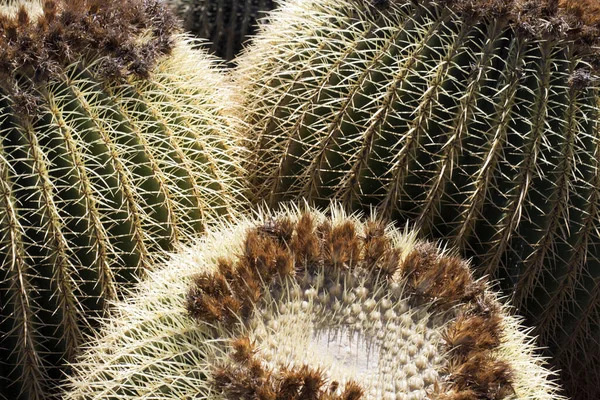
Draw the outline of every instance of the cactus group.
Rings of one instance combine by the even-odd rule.
[[[126,301],[116,303],[114,311],[82,358],[75,365],[65,399],[203,398],[248,399],[422,399],[429,395],[439,399],[504,399],[513,398],[558,399],[556,388],[520,325],[499,302],[483,281],[473,279],[468,263],[408,234],[386,226],[375,219],[362,221],[333,208],[330,218],[316,211],[287,210],[279,214],[265,214],[255,220],[241,220],[208,233],[198,243],[175,254],[133,291]]]
[[[276,7],[276,0],[166,0],[174,9],[183,21],[184,28],[197,36],[208,40],[208,47],[211,52],[228,61],[232,61],[241,50],[244,44],[255,34],[259,20]]]
[[[305,198],[311,203],[324,204],[333,196],[348,209],[374,209],[400,223],[411,222],[427,237],[441,238],[473,259],[480,274],[495,278],[541,337],[576,398],[591,400],[600,396],[600,122],[597,71],[598,14],[586,14],[587,3],[518,2],[432,1],[292,0],[281,6],[238,62],[237,78],[247,123],[242,133],[250,152],[247,168],[252,201],[275,205],[278,201]]]
[[[58,1],[14,1],[0,3],[0,396],[9,399],[45,399],[56,391],[56,380],[63,377],[62,363],[73,360],[84,337],[104,312],[107,298],[114,300],[121,290],[151,268],[156,250],[172,248],[173,243],[187,240],[221,218],[228,218],[240,211],[238,146],[231,135],[227,79],[217,74],[212,58],[192,48],[192,40],[180,35],[172,17],[158,1]]]

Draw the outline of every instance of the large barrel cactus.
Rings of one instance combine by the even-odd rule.
[[[117,306],[83,356],[75,364],[65,400],[102,399],[290,399],[369,400],[382,399],[523,399],[558,400],[557,388],[520,325],[482,281],[473,279],[468,262],[441,250],[432,243],[417,240],[414,234],[387,227],[377,219],[359,220],[333,208],[330,218],[316,211],[287,210],[278,214],[264,214],[257,219],[240,221],[211,231],[196,244],[175,254]]]
[[[184,28],[197,36],[209,40],[208,47],[211,52],[224,59],[230,61],[239,53],[243,46],[256,31],[257,25],[259,20],[276,7],[277,0],[166,0],[174,9],[184,23]]]
[[[593,2],[499,1],[425,1],[297,0],[284,3],[239,61],[238,79],[248,124],[244,132],[251,154],[247,166],[253,200],[273,205],[282,200],[302,198],[320,205],[335,196],[348,210],[374,208],[401,224],[410,220],[426,237],[441,238],[473,259],[480,273],[497,280],[548,347],[576,399],[600,399],[600,135],[597,70],[598,13]]]
[[[73,359],[84,336],[106,307],[105,300],[118,296],[120,284],[131,283],[151,267],[154,253],[195,236],[209,224],[240,211],[238,146],[232,138],[227,81],[215,70],[212,59],[192,48],[191,40],[179,34],[170,13],[158,2],[137,0],[117,1],[64,1],[19,1],[0,4],[0,398],[40,399],[52,394],[57,384],[52,380],[62,377],[60,364]]]

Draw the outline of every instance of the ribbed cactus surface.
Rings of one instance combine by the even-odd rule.
[[[239,62],[237,76],[248,125],[244,133],[251,153],[247,166],[253,200],[273,205],[279,201],[301,198],[320,205],[334,197],[350,210],[373,207],[402,224],[409,220],[424,236],[442,238],[473,259],[480,272],[497,280],[552,352],[575,398],[592,400],[600,397],[600,118],[598,110],[597,57],[590,45],[598,37],[597,14],[586,13],[586,2],[545,3],[364,1],[354,0],[302,0],[285,2]]]
[[[241,220],[211,231],[196,244],[177,252],[118,304],[84,354],[75,364],[65,399],[228,399],[232,400],[269,399],[373,400],[378,399],[524,399],[559,400],[557,388],[516,318],[509,315],[483,281],[474,280],[467,261],[442,251],[431,243],[416,240],[415,235],[390,228],[374,219],[366,221],[347,216],[337,207],[327,216],[314,210],[302,211],[290,209],[278,214],[267,213],[253,220]]]
[[[224,59],[230,61],[238,54],[244,45],[256,31],[258,20],[276,7],[276,0],[167,0],[166,2],[172,6],[183,21],[185,29],[196,35],[209,41],[208,47],[211,52]]]
[[[150,269],[155,252],[191,238],[210,224],[234,214],[238,206],[239,149],[230,134],[228,85],[205,53],[193,50],[191,40],[177,34],[161,4],[134,0],[124,2],[13,2],[0,8],[0,187],[0,396],[11,400],[48,398],[56,390],[56,380],[63,377],[60,366],[73,358],[94,320],[103,315],[107,299],[116,299],[121,286],[134,283]]]

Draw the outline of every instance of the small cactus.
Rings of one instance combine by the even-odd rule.
[[[184,28],[198,37],[208,39],[209,43],[207,47],[214,54],[228,61],[232,61],[237,54],[241,51],[243,46],[256,31],[258,20],[276,7],[277,0],[166,0],[174,9],[183,21]]]
[[[272,205],[280,201],[304,198],[312,204],[324,204],[334,197],[350,210],[374,208],[401,224],[411,220],[425,237],[442,238],[475,261],[479,276],[488,275],[497,280],[552,353],[574,398],[590,400],[600,399],[600,122],[598,88],[598,15],[596,2],[496,1],[433,1],[291,0],[281,5],[238,62],[237,76],[247,124],[242,132],[251,153],[247,166],[252,201]]]
[[[319,212],[289,209],[277,214],[265,214],[254,220],[241,220],[209,232],[195,245],[180,250],[134,289],[125,301],[118,302],[103,328],[74,367],[64,400],[161,398],[166,399],[360,399],[519,399],[558,400],[557,387],[516,317],[510,316],[483,280],[474,280],[467,262],[427,242],[418,241],[413,233],[403,233],[373,218],[366,221],[347,215],[334,206],[330,218]]]
[[[192,40],[178,33],[172,17],[159,2],[138,0],[114,1],[13,1],[0,3],[0,388],[0,398],[33,400],[47,398],[56,390],[56,380],[63,377],[62,364],[73,359],[95,319],[102,316],[108,299],[116,299],[120,285],[132,284],[152,266],[155,251],[171,248],[173,243],[189,240],[209,224],[232,215],[241,208],[238,195],[239,147],[232,138],[227,80],[217,73],[212,58],[192,48]]]

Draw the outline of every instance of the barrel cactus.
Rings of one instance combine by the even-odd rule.
[[[116,304],[113,313],[74,368],[65,400],[154,398],[167,399],[197,398],[214,399],[405,399],[559,399],[556,386],[516,317],[510,315],[483,280],[474,280],[468,262],[438,248],[435,244],[417,240],[414,234],[391,228],[374,218],[365,221],[333,207],[330,217],[313,210],[300,211],[290,208],[278,214],[263,214],[256,219],[244,220],[211,231],[196,244],[172,255],[123,301]]]
[[[251,152],[247,167],[253,201],[273,205],[280,201],[302,198],[319,205],[335,197],[349,210],[374,208],[399,223],[410,220],[425,237],[442,238],[474,260],[479,273],[499,280],[502,288],[550,349],[576,399],[600,399],[600,127],[597,70],[598,6],[593,2],[432,1],[290,0],[276,11],[245,54],[238,61],[237,79],[248,124],[242,133]]]
[[[185,29],[201,38],[209,39],[208,47],[212,53],[228,61],[232,61],[250,37],[255,34],[257,26],[259,20],[276,7],[276,0],[223,0],[219,1],[211,0],[166,0],[174,9],[183,21]]]
[[[180,34],[170,13],[159,2],[138,0],[116,1],[13,1],[0,3],[0,388],[0,398],[41,399],[53,393],[56,378],[62,378],[61,364],[74,358],[83,339],[107,305],[105,299],[116,299],[120,285],[134,282],[151,267],[156,251],[171,248],[173,243],[190,239],[212,222],[233,216],[240,208],[238,146],[231,136],[229,85],[208,55],[192,49],[192,40]]]

